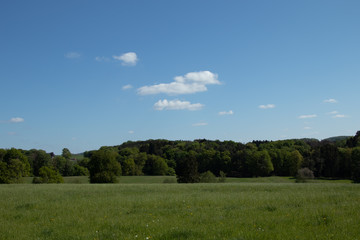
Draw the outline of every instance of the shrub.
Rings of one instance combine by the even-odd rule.
[[[39,169],[39,177],[35,177],[32,182],[36,184],[41,183],[63,183],[63,177],[55,170],[51,168],[44,166]]]
[[[208,172],[205,172],[201,174],[200,175],[200,182],[205,183],[212,183],[217,182],[216,176],[210,171],[206,171]]]
[[[226,181],[226,174],[222,171],[220,171],[219,175],[220,175],[218,179],[218,182],[223,183]]]
[[[312,179],[314,179],[314,176],[313,171],[312,171],[308,168],[302,168],[298,170],[298,172],[296,176],[296,182],[307,182],[307,180]]]

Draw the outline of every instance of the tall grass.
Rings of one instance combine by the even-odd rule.
[[[24,184],[0,186],[0,239],[245,239],[358,239],[360,235],[359,223],[360,219],[360,186],[348,184],[304,184],[282,183],[227,183],[223,184],[105,184],[101,185],[79,184],[70,184],[34,185]]]

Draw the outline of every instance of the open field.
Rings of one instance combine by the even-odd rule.
[[[57,184],[41,185],[17,184],[0,186],[0,239],[235,239],[359,239],[360,233],[359,225],[360,219],[360,185],[337,183],[305,184],[283,183],[235,183],[213,184],[132,184],[105,184],[101,185],[79,184]]]

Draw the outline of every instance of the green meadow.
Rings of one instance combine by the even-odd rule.
[[[65,179],[68,184],[46,184],[42,185],[20,184],[0,185],[0,239],[142,239],[239,239],[247,240],[254,239],[360,239],[360,185],[339,181],[322,181],[310,183],[294,183],[292,178],[261,178],[249,180],[245,179],[230,179],[225,183],[197,184],[163,184],[164,179],[170,177],[122,177],[119,184],[87,184],[87,178],[78,177]]]

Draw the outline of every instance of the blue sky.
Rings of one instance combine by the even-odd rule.
[[[5,0],[0,2],[0,107],[0,148],[44,149],[49,152],[61,153],[62,148],[68,147],[74,153],[95,149],[105,145],[117,145],[129,140],[163,139],[178,140],[191,140],[200,138],[238,141],[243,143],[254,140],[275,140],[307,137],[320,139],[342,135],[354,135],[360,128],[360,93],[360,1],[313,1],[186,1],[15,1]]]

